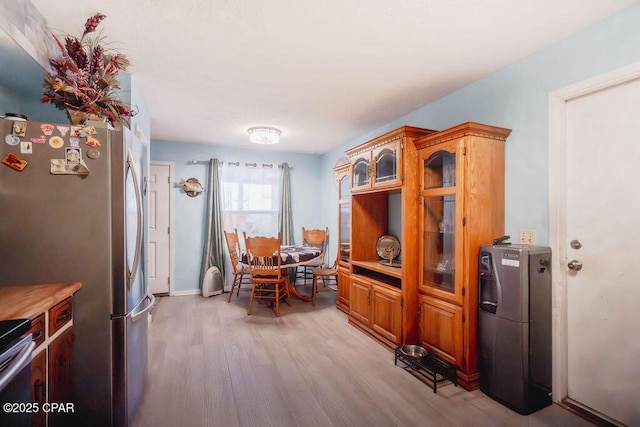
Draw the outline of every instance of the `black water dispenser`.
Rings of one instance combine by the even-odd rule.
[[[551,251],[549,247],[527,245],[496,244],[481,246],[479,254],[479,282],[478,357],[481,391],[520,414],[529,414],[551,404],[551,274],[550,267]]]

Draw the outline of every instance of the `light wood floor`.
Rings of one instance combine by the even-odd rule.
[[[591,426],[587,422],[555,405],[528,416],[522,416],[502,406],[479,391],[468,392],[450,384],[441,386],[436,394],[425,384],[393,363],[393,353],[347,323],[347,316],[335,308],[335,293],[319,294],[317,307],[293,298],[291,308],[283,303],[279,319],[266,306],[255,304],[251,315],[247,316],[248,295],[242,291],[239,299],[234,295],[231,303],[226,303],[228,294],[206,298],[198,296],[162,297],[154,310],[149,339],[150,377],[142,404],[134,424],[141,427],[206,426],[273,426],[277,427],[292,426],[465,426]],[[302,293],[310,293],[310,287],[301,286]]]

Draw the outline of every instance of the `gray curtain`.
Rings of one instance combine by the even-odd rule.
[[[292,212],[291,201],[290,176],[290,166],[285,162],[282,166],[283,170],[282,176],[281,195],[281,200],[279,212],[279,231],[281,235],[281,245],[291,245],[295,244],[293,232]],[[296,272],[296,268],[287,268],[289,276],[292,280],[292,283],[295,283]]]
[[[217,267],[220,271],[223,279],[225,277],[224,270],[225,243],[223,232],[223,222],[222,205],[221,184],[219,174],[219,163],[218,159],[210,159],[207,190],[208,190],[206,226],[201,270],[200,277],[200,282],[202,285],[206,272],[213,266]],[[216,295],[223,293],[223,287],[209,293],[209,295]]]
[[[282,166],[283,170],[282,176],[281,195],[281,200],[279,214],[279,231],[281,234],[281,244],[286,245],[291,245],[295,244],[294,240],[292,214],[290,180],[290,166],[285,162]]]

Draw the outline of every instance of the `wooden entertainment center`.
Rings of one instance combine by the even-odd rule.
[[[504,144],[511,130],[470,122],[441,131],[404,126],[346,151],[349,162],[335,167],[340,195],[339,220],[340,251],[338,308],[348,313],[350,323],[392,350],[400,345],[419,344],[458,367],[458,383],[469,390],[479,387],[477,366],[477,260],[479,247],[504,233]],[[394,235],[399,241],[401,266],[382,265],[376,249],[377,240],[383,235]],[[351,188],[344,188],[347,178]]]

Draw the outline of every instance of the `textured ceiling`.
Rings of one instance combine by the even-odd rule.
[[[352,140],[631,5],[639,0],[445,0],[310,0],[136,0],[31,0],[45,17],[53,31],[80,35],[85,19],[98,11],[108,16],[100,27],[115,47],[128,54],[132,62],[131,71],[150,113],[152,139],[250,147],[246,128],[267,124],[282,129],[281,143],[267,149],[320,154]]]

